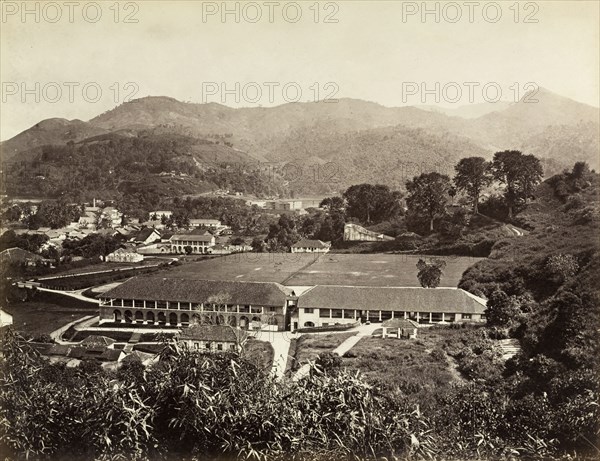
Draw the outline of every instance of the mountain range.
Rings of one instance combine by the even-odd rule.
[[[203,104],[185,103],[169,97],[147,97],[124,103],[88,121],[55,118],[42,121],[0,145],[3,163],[39,161],[43,147],[134,138],[151,135],[155,137],[178,135],[197,140],[202,148],[189,152],[195,161],[254,163],[272,162],[287,165],[282,176],[290,190],[297,194],[322,193],[342,190],[349,185],[361,182],[379,182],[402,188],[406,180],[421,172],[436,171],[451,173],[455,162],[462,157],[477,155],[490,159],[497,150],[516,149],[542,157],[547,177],[580,160],[587,161],[594,170],[599,168],[599,133],[600,109],[568,99],[544,89],[539,89],[532,104],[530,95],[525,95],[519,102],[478,105],[449,110],[432,107],[388,107],[358,99],[341,99],[335,102],[290,103],[274,107],[232,108],[214,103]]]

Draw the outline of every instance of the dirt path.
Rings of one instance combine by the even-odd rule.
[[[281,285],[285,285],[287,282],[299,273],[305,270],[319,260],[322,255],[327,253],[319,253],[318,256],[308,263],[297,270],[280,282]]]
[[[466,383],[467,381],[462,375],[458,369],[458,364],[454,358],[448,355],[447,354],[448,369],[454,380],[458,383]]]

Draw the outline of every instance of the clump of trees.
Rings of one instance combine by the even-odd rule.
[[[479,198],[483,190],[492,183],[492,179],[491,164],[481,157],[469,157],[461,159],[455,167],[456,174],[454,178],[454,182],[456,190],[465,192],[473,204],[473,213],[478,214]]]
[[[419,259],[416,265],[418,270],[417,277],[420,283],[423,288],[435,288],[439,286],[444,269],[446,265],[446,261],[442,259],[434,258],[428,263],[425,259]]]
[[[447,218],[447,204],[453,203],[457,192],[463,192],[470,202],[473,214],[477,215],[480,210],[480,196],[494,181],[505,186],[504,195],[488,197],[485,204],[485,212],[491,216],[504,218],[499,210],[503,208],[508,209],[508,219],[513,219],[513,209],[526,203],[532,197],[535,186],[541,181],[543,171],[539,159],[532,155],[525,155],[518,151],[504,151],[495,153],[492,163],[481,157],[469,157],[461,159],[455,166],[455,175],[451,182],[448,176],[436,172],[424,173],[407,182],[408,195],[406,201],[408,209],[407,224],[409,228],[423,232],[420,222],[427,222],[430,233],[437,229],[448,236],[456,238],[460,237],[460,229],[465,225],[451,222],[458,217]]]
[[[0,235],[0,251],[11,248],[17,247],[30,252],[37,253],[44,244],[49,240],[48,236],[41,234],[27,234],[17,235],[13,230],[9,230]]]
[[[508,151],[497,152],[494,156],[491,166],[493,178],[500,183],[505,185],[504,197],[508,208],[508,218],[513,219],[513,208],[520,203],[527,203],[528,199],[532,197],[534,188],[541,180],[543,173],[543,168],[538,158],[533,155],[527,155],[515,150],[506,150]]]
[[[62,245],[62,254],[67,258],[74,256],[79,256],[85,258],[96,258],[100,257],[103,259],[108,255],[121,247],[120,243],[115,237],[107,235],[97,234],[93,233],[86,236],[82,240],[70,239],[66,239]]]
[[[390,219],[398,215],[402,209],[400,204],[401,194],[399,191],[393,191],[387,186],[379,184],[360,184],[349,187],[343,194],[345,202],[346,217],[358,219],[362,223],[368,225]],[[335,202],[339,204],[339,199]]]
[[[409,211],[416,216],[423,216],[428,220],[429,226],[429,231],[434,231],[434,218],[442,216],[445,212],[449,196],[448,194],[451,188],[450,177],[436,172],[424,173],[410,181],[407,182],[408,195],[406,201]]]

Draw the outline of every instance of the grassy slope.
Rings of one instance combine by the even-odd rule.
[[[517,217],[518,223],[533,230],[524,236],[499,239],[493,247],[489,258],[477,264],[464,274],[459,286],[471,291],[478,289],[486,292],[494,289],[494,279],[508,279],[508,276],[498,275],[514,272],[522,278],[526,288],[541,299],[551,295],[558,286],[552,286],[548,284],[544,266],[548,256],[555,254],[574,254],[580,261],[580,266],[586,265],[591,254],[598,249],[598,217],[600,213],[600,203],[598,195],[600,188],[600,178],[596,175],[591,177],[590,185],[579,193],[574,195],[578,196],[594,217],[588,222],[583,222],[577,218],[582,209],[568,209],[565,202],[556,197],[549,181],[543,183],[536,189],[535,198]]]
[[[302,335],[297,342],[297,347],[295,357],[297,364],[302,364],[315,359],[322,353],[327,352],[331,352],[348,338],[357,334],[353,332],[345,332],[347,333],[313,334]]]
[[[7,306],[6,310],[13,315],[13,327],[17,330],[28,334],[32,336],[36,336],[50,333],[70,322],[78,319],[84,316],[98,314],[94,311],[78,308],[72,308],[60,306],[51,303],[39,301],[28,301],[21,303],[11,303]]]

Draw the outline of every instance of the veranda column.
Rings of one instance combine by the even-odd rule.
[[[429,316],[429,323],[432,323],[432,314],[430,311]]]
[[[383,321],[382,320],[382,312],[380,309],[379,314],[379,322]]]
[[[446,321],[445,320],[445,315],[446,314],[442,313],[442,322]]]

